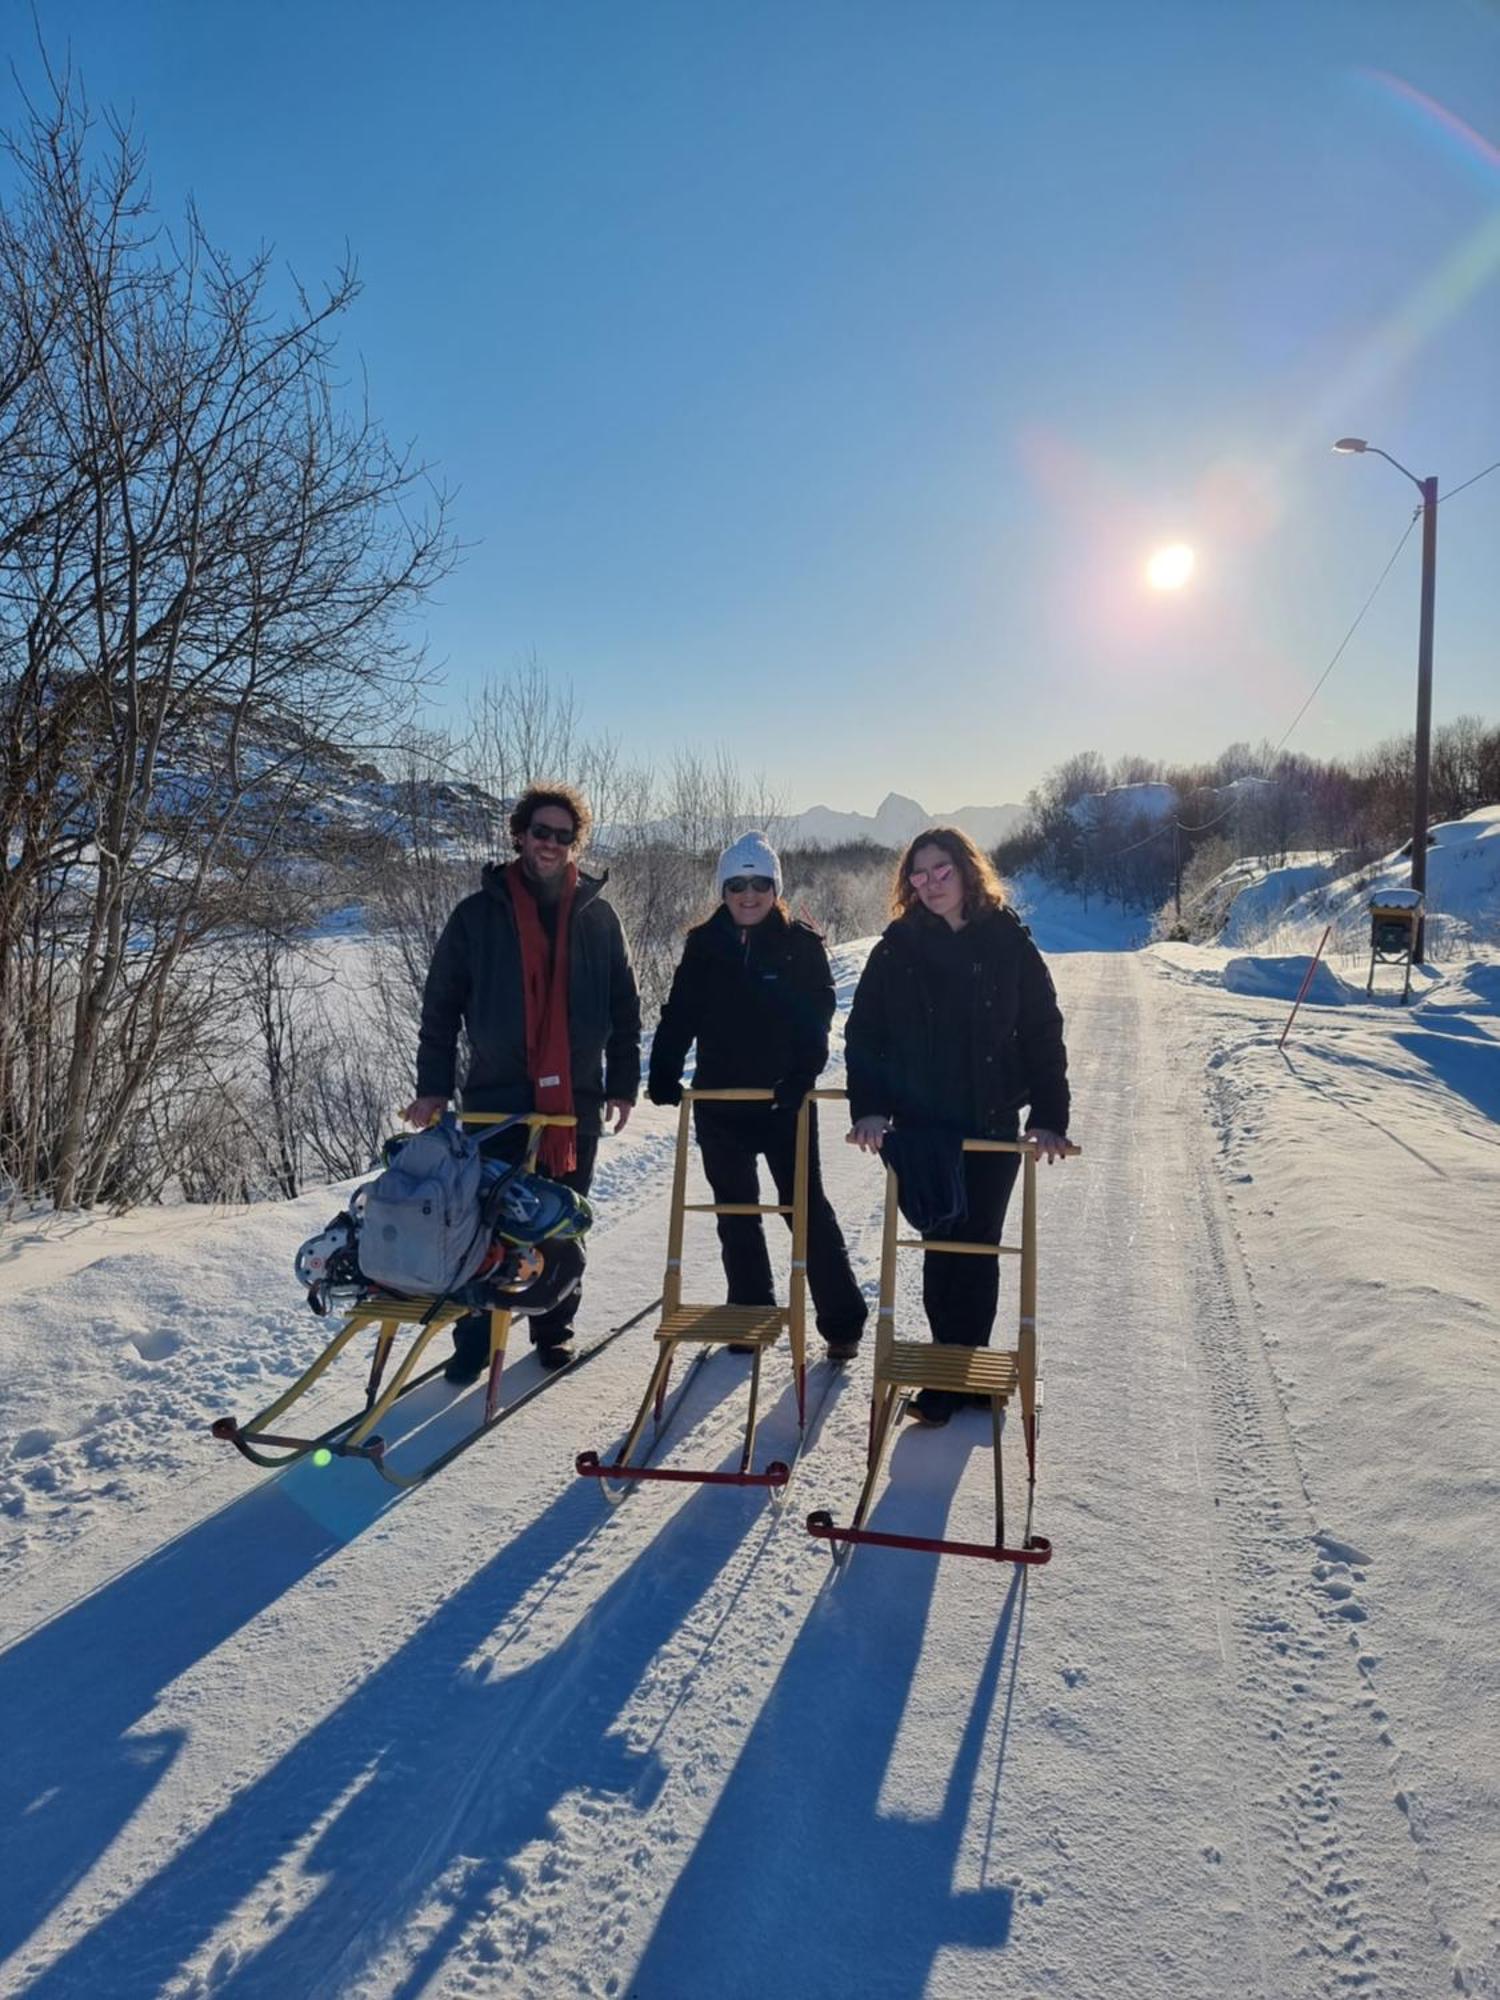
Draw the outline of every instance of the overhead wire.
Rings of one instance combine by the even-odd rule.
[[[1439,505],[1442,505],[1500,468],[1500,459],[1458,486],[1439,496]]]
[[[1238,803],[1237,798],[1212,819],[1198,825],[1188,825],[1175,815],[1165,818],[1146,836],[1122,848],[1118,848],[1103,856],[1094,857],[1095,861],[1102,865],[1136,851],[1168,832],[1175,830],[1182,833],[1195,834],[1207,831],[1221,823],[1235,810]]]
[[[1319,678],[1276,746],[1278,752],[1283,748],[1345,652],[1408,541],[1423,511],[1419,508],[1413,514],[1395,548],[1357,614]]]
[[[1413,513],[1396,545],[1373,586],[1322,673],[1276,746],[1278,752],[1284,747],[1348,647],[1400,556],[1422,514],[1419,507]],[[1205,832],[1222,823],[1235,808],[1237,801],[1233,802],[1212,819],[1197,826],[1188,826],[1175,815],[1162,821],[1146,836],[1099,859],[1109,862],[1136,852],[1171,830],[1193,834]],[[1439,496],[1439,505],[1443,504],[1500,469],[1499,459],[1458,486]]]

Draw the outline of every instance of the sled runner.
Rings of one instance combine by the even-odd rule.
[[[505,1290],[489,1289],[482,1306],[475,1303],[474,1285],[484,1286],[483,1278],[465,1284],[461,1295],[431,1298],[398,1296],[362,1281],[357,1258],[357,1224],[346,1214],[299,1254],[299,1273],[309,1250],[319,1252],[313,1268],[328,1272],[309,1288],[309,1304],[325,1312],[331,1297],[344,1304],[344,1323],[307,1370],[275,1401],[243,1427],[229,1416],[212,1423],[213,1436],[233,1444],[252,1464],[271,1469],[285,1467],[313,1452],[368,1460],[387,1482],[405,1489],[421,1483],[545,1387],[588,1360],[604,1346],[646,1316],[644,1312],[578,1354],[569,1365],[502,1410],[500,1384],[509,1332],[534,1267],[523,1258],[516,1260],[517,1281],[510,1304]],[[435,1336],[475,1310],[488,1310],[490,1340],[481,1422],[460,1441],[414,1472],[400,1472],[385,1461],[386,1445],[376,1428],[399,1401],[443,1372],[443,1360],[420,1366]],[[281,1432],[277,1425],[367,1327],[376,1333],[362,1409],[313,1435]],[[528,1125],[528,1143],[521,1169],[532,1170],[544,1127],[573,1125],[574,1118],[533,1113],[521,1115],[464,1115],[457,1123],[470,1128]],[[401,1328],[415,1328],[414,1336],[388,1381],[386,1373]]]
[[[797,1400],[799,1438],[805,1434],[807,1414],[806,1318],[807,1190],[811,1104],[815,1098],[841,1097],[843,1092],[811,1092],[804,1101],[798,1116],[792,1204],[687,1202],[688,1167],[693,1145],[690,1110],[694,1102],[769,1102],[773,1094],[769,1089],[729,1088],[684,1091],[679,1113],[660,1326],[655,1333],[659,1351],[641,1405],[615,1457],[605,1462],[596,1451],[580,1452],[574,1464],[579,1475],[611,1483],[649,1480],[784,1489],[792,1477],[793,1465],[778,1458],[757,1471],[753,1467],[763,1353],[787,1331]],[[696,1369],[706,1348],[729,1342],[752,1349],[748,1408],[739,1468],[733,1471],[656,1466],[633,1457],[652,1414],[660,1430],[669,1380],[679,1346],[697,1346]],[[683,1300],[682,1261],[686,1214],[789,1215],[793,1231],[788,1302],[784,1307],[688,1303]]]
[[[964,1140],[964,1152],[1019,1152],[1023,1174],[1022,1237],[1020,1247],[933,1240],[901,1235],[897,1175],[888,1164],[867,1471],[851,1525],[840,1528],[826,1509],[807,1516],[808,1533],[837,1546],[863,1543],[1027,1565],[1045,1564],[1052,1555],[1051,1541],[1030,1531],[1031,1500],[1034,1491],[1038,1418],[1042,1400],[1036,1321],[1036,1147],[1028,1141]],[[993,1433],[995,1505],[994,1543],[902,1535],[864,1527],[902,1396],[926,1388],[985,1398],[989,1404]],[[972,1255],[1020,1258],[1020,1301],[1017,1345],[1011,1350],[898,1340],[894,1331],[897,1251],[916,1248],[930,1255]],[[1020,1401],[1027,1460],[1026,1531],[1016,1544],[1006,1544],[1002,1440],[1003,1415],[1012,1395]]]

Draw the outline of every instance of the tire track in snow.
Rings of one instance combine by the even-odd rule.
[[[1410,1881],[1370,1888],[1387,1855],[1365,1851],[1364,1829],[1377,1823],[1390,1791],[1368,1755],[1369,1685],[1347,1641],[1364,1614],[1350,1579],[1354,1572],[1320,1532],[1296,1446],[1262,1343],[1254,1287],[1208,1143],[1182,1144],[1184,1131],[1205,1131],[1189,1102],[1192,1067],[1169,1064],[1158,1046],[1151,1068],[1178,1085],[1171,1101],[1179,1164],[1192,1189],[1201,1253],[1190,1258],[1184,1300],[1210,1393],[1207,1417],[1212,1452],[1215,1570],[1226,1590],[1227,1664],[1253,1719],[1253,1737],[1228,1744],[1259,1840],[1280,1855],[1283,1911],[1300,1943],[1301,1970],[1317,1994],[1425,1994],[1443,1984],[1464,1989],[1447,1939]],[[1136,982],[1149,977],[1135,962],[1121,967]]]

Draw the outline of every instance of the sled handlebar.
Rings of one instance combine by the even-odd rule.
[[[683,1101],[748,1101],[771,1102],[775,1093],[769,1088],[729,1087],[715,1089],[684,1087],[682,1094]],[[848,1094],[844,1089],[814,1089],[804,1093],[804,1101],[813,1100],[826,1101],[845,1100]]]
[[[976,1138],[965,1138],[962,1142],[963,1152],[1014,1153],[1024,1156],[1037,1154],[1037,1144],[1035,1140],[1022,1138],[1012,1141],[1004,1141]],[[1082,1150],[1077,1144],[1065,1141],[1062,1150],[1066,1157],[1078,1157]]]
[[[683,1102],[706,1101],[771,1102],[774,1092],[769,1088],[731,1087],[712,1089],[697,1089],[688,1087],[682,1091]]]
[[[578,1122],[575,1115],[544,1114],[535,1112],[527,1113],[475,1113],[458,1113],[460,1124],[479,1126],[523,1123],[534,1129],[550,1128],[574,1128]]]

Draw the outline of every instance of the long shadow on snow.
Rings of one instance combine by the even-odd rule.
[[[1438,1024],[1430,1019],[1422,1031],[1398,1033],[1393,1037],[1396,1044],[1416,1056],[1439,1082],[1454,1094],[1468,1100],[1486,1119],[1500,1124],[1500,1043],[1472,1022]]]
[[[970,1563],[968,1583],[985,1604],[1000,1601],[996,1628],[966,1714],[934,1752],[931,1818],[898,1818],[879,1809],[882,1786],[919,1662],[938,1568],[934,1557],[867,1547],[855,1550],[846,1574],[835,1579],[809,1616],[626,1990],[632,2000],[673,2000],[690,1992],[746,2000],[789,1987],[805,2000],[840,2000],[851,1991],[903,2000],[924,1991],[934,1956],[944,1946],[994,1949],[1008,1942],[1014,1896],[1006,1885],[955,1889],[953,1882],[1008,1650],[1011,1656],[980,1873],[988,1872],[1024,1616],[1024,1571],[1000,1578],[989,1564]],[[962,1417],[943,1441],[903,1436],[892,1456],[891,1480],[870,1524],[899,1532],[942,1535],[965,1457],[952,1450],[969,1424]],[[930,1466],[925,1485],[914,1491],[909,1476]]]
[[[659,1784],[658,1759],[632,1753],[610,1727],[645,1671],[762,1515],[761,1501],[706,1488],[689,1500],[552,1654],[507,1677],[480,1683],[464,1673],[469,1657],[601,1520],[602,1502],[594,1483],[578,1481],[490,1560],[352,1695],[24,1990],[36,2000],[94,1992],[133,1996],[159,1992],[207,1939],[271,1878],[322,1821],[329,1820],[296,1865],[319,1883],[315,1895],[265,1948],[214,1984],[217,1993],[277,1995],[341,1990],[395,1936],[457,1858],[476,1852],[485,1859],[453,1893],[453,1916],[423,1957],[428,1977],[455,1936],[484,1911],[510,1857],[547,1832],[550,1811],[572,1789],[631,1790],[647,1805]]]
[[[0,1657],[0,1713],[5,1716],[7,1750],[0,1762],[0,1825],[9,1837],[0,1898],[0,1960],[18,1948],[113,1841],[164,1775],[181,1747],[180,1730],[136,1730],[162,1691],[370,1525],[394,1502],[395,1492],[361,1466],[321,1472],[305,1462],[275,1478],[263,1479],[246,1494],[14,1643]]]
[[[247,1493],[14,1643],[0,1657],[0,1713],[5,1719],[6,1755],[0,1759],[0,1961],[18,1949],[107,1849],[168,1771],[183,1740],[178,1729],[137,1730],[162,1691],[369,1527],[403,1497],[364,1466],[349,1464],[322,1471],[305,1461],[273,1478],[261,1478]],[[392,1443],[426,1425],[417,1454],[424,1457],[474,1421],[479,1391],[459,1400],[421,1390],[382,1427]]]

